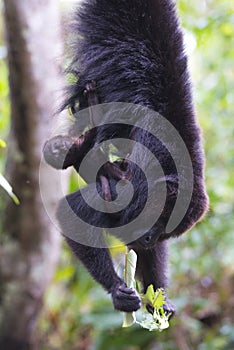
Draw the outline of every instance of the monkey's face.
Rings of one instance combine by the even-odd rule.
[[[128,245],[129,248],[136,249],[150,249],[154,247],[157,243],[157,242],[163,235],[164,230],[165,232],[165,228],[163,224],[159,221],[156,225],[147,232],[145,233],[139,238],[129,244]]]

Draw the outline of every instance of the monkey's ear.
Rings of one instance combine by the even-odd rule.
[[[179,179],[177,174],[170,174],[172,175],[167,175],[157,180],[157,183],[164,182],[166,182],[167,188],[167,197],[176,197],[178,193],[178,189]]]
[[[165,177],[167,186],[167,196],[172,197],[177,197],[178,193],[178,186],[179,182],[178,175],[174,174],[170,175],[168,175]]]

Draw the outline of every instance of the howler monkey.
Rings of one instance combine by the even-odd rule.
[[[182,31],[179,24],[174,2],[170,0],[85,0],[76,13],[72,34],[78,37],[73,49],[74,57],[68,71],[72,74],[75,80],[69,89],[69,93],[64,107],[68,107],[74,116],[75,122],[67,136],[59,135],[46,142],[44,149],[44,156],[47,162],[55,168],[62,169],[72,166],[82,175],[88,184],[84,191],[94,205],[98,196],[118,209],[117,195],[128,192],[127,183],[131,182],[133,194],[129,203],[123,209],[112,211],[98,210],[87,205],[80,190],[70,195],[60,201],[57,212],[57,217],[68,244],[92,275],[112,296],[114,307],[119,310],[130,312],[140,308],[141,302],[136,291],[127,287],[125,283],[115,272],[108,248],[101,244],[85,244],[78,237],[95,237],[95,232],[107,231],[115,228],[114,235],[118,235],[118,229],[134,222],[145,208],[148,196],[156,195],[142,221],[142,225],[137,226],[124,237],[124,232],[118,236],[126,245],[136,251],[138,257],[137,274],[142,283],[144,292],[151,283],[156,288],[167,286],[166,272],[167,250],[167,238],[178,236],[192,227],[205,213],[208,203],[204,185],[203,165],[204,163],[200,132],[195,116]],[[104,113],[101,107],[110,105],[113,110],[119,105],[115,103],[130,104],[136,121],[140,112],[145,113],[145,127],[132,122],[122,114],[116,123],[109,122],[108,113]],[[106,153],[97,146],[106,140],[113,140],[117,138],[135,141],[128,150],[113,161],[106,159],[99,161]],[[160,137],[168,132],[167,126],[163,125],[153,112],[161,115],[179,135],[184,144],[190,160],[191,174],[188,165],[184,165],[185,152],[177,153],[177,143],[173,133],[168,136],[165,142]],[[167,226],[179,196],[183,191],[189,195],[182,198],[182,202],[188,200],[188,205],[176,226],[168,231]],[[83,122],[78,114],[87,108],[89,111],[87,117],[91,124],[89,128],[79,127]],[[89,150],[94,150],[88,170],[82,171],[81,164]],[[90,224],[90,232],[84,232],[83,227],[74,221],[69,209],[84,222]],[[152,160],[148,155],[146,148],[157,158],[158,165],[164,170],[162,174],[151,167]],[[95,113],[103,117],[104,123],[98,126],[92,118]],[[92,165],[102,164],[94,180],[92,177]],[[151,223],[152,218],[163,202],[158,219]],[[165,311],[174,312],[173,308],[169,302],[165,306]],[[163,181],[167,195],[163,198],[163,187],[156,188]],[[157,131],[162,134],[153,134],[155,120]],[[151,169],[148,176],[144,173],[144,169]],[[190,196],[188,189],[192,180],[192,188]],[[182,168],[178,169],[178,162],[182,164]],[[96,196],[92,193],[97,188]],[[151,189],[147,188],[151,182]]]

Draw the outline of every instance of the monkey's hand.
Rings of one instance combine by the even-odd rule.
[[[113,289],[112,294],[113,303],[116,310],[119,310],[125,312],[133,312],[138,310],[141,306],[141,299],[137,292],[133,289],[132,288],[128,288],[125,283],[118,285]]]

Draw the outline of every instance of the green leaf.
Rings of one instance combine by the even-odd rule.
[[[127,253],[126,254],[125,267],[125,271],[124,275],[125,281],[128,287],[133,288],[135,288],[135,275],[136,269],[137,257],[136,253],[132,250],[131,250]]]
[[[166,305],[165,298],[165,297],[163,293],[164,293],[163,289],[157,289],[155,293],[154,299],[152,304],[154,308],[158,309],[159,308],[163,306],[165,303]]]
[[[151,284],[147,289],[146,294],[141,296],[143,303],[143,307],[140,311],[131,313],[124,313],[124,318],[122,327],[129,327],[136,323],[142,327],[151,331],[157,330],[161,331],[169,327],[169,319],[170,315],[166,315],[162,306],[166,303],[165,298],[164,291],[162,288],[158,288],[155,292],[153,285]],[[131,288],[135,288],[136,284],[135,279],[136,266],[137,262],[137,257],[136,253],[132,249],[126,254],[125,261],[125,265],[124,278],[127,286]],[[153,315],[148,312],[146,308],[147,303],[151,305],[154,311]],[[138,316],[140,316],[140,320],[137,320]]]
[[[142,327],[151,331],[157,330],[161,331],[165,329],[169,328],[169,320],[170,314],[166,316],[164,310],[163,305],[166,303],[165,298],[164,291],[161,287],[155,291],[153,285],[150,285],[147,289],[146,294],[142,296],[142,298],[144,305],[149,304],[153,307],[154,311],[153,315],[148,313],[148,312],[145,306],[145,308],[142,312],[141,316],[142,320],[136,322]]]
[[[134,324],[136,323],[136,319],[135,312],[130,313],[126,313],[126,311],[123,316],[123,322],[122,327],[125,328],[130,327]]]
[[[2,174],[0,174],[0,185],[8,194],[13,200],[16,205],[19,205],[20,203],[19,199],[18,198],[13,192],[12,188],[8,181],[6,180]]]
[[[119,151],[116,147],[115,145],[111,144],[109,146],[109,158],[110,162],[114,162],[119,160],[121,158],[119,152]]]
[[[168,328],[169,328],[169,326],[168,317],[164,315],[161,315],[158,310],[156,311],[155,311],[154,315],[152,315],[148,313],[144,313],[143,315],[143,319],[140,321],[136,321],[136,323],[140,325],[142,328],[147,329],[150,331],[162,331]]]
[[[133,288],[135,288],[135,275],[136,269],[137,257],[136,253],[132,250],[131,250],[126,254],[125,261],[125,267],[124,278],[126,283],[128,287]],[[124,313],[123,325],[121,326],[125,328],[129,327],[136,323],[136,319],[135,312],[131,312],[133,313]]]
[[[144,299],[147,299],[145,300],[153,305],[154,297],[155,294],[153,285],[151,284],[152,285],[148,286],[146,293],[144,297]]]
[[[5,148],[6,148],[6,144],[4,140],[0,139],[0,147]]]
[[[166,303],[165,298],[164,292],[163,288],[158,288],[155,292],[152,283],[147,289],[146,294],[142,297],[145,304],[149,303],[155,308],[161,308]]]

